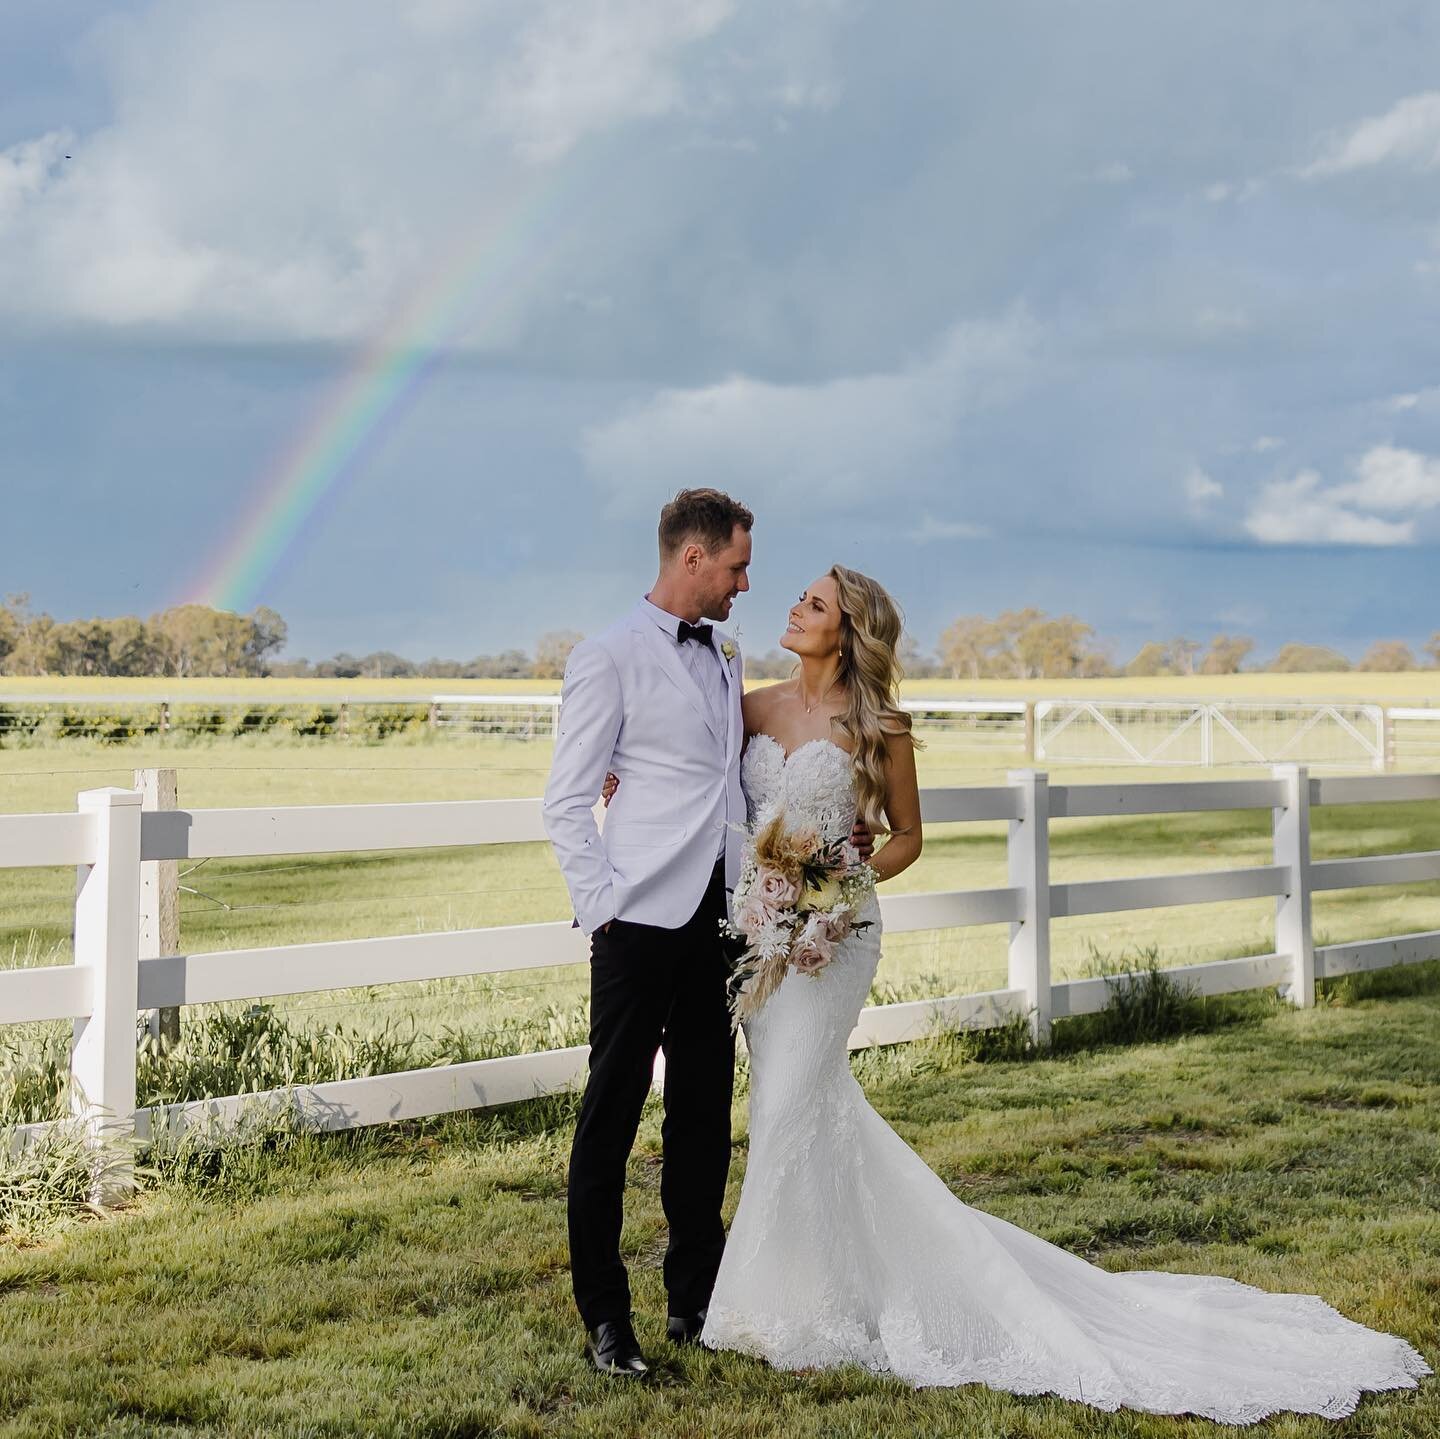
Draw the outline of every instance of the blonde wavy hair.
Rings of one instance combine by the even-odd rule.
[[[871,577],[837,564],[827,572],[835,582],[841,615],[840,674],[847,693],[847,707],[833,721],[851,741],[858,814],[875,834],[885,832],[883,809],[886,790],[887,743],[890,736],[904,733],[916,749],[922,744],[913,734],[911,716],[898,705],[899,685],[903,674],[898,651],[903,628],[903,613],[885,589]]]

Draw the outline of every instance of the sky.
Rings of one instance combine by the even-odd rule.
[[[1440,8],[1425,0],[1154,5],[1150,0],[763,0],[116,0],[6,0],[0,11],[0,585],[61,618],[140,613],[207,596],[273,494],[370,356],[411,351],[416,371],[395,402],[352,412],[354,454],[320,473],[293,534],[275,530],[244,601],[274,607],[290,624],[289,657],[390,649],[417,659],[527,648],[547,629],[599,630],[650,585],[658,508],[681,485],[719,484],[755,510],[753,585],[733,614],[747,649],[772,649],[791,597],[836,560],[873,574],[893,591],[925,650],[953,617],[1031,605],[1087,619],[1122,662],[1147,640],[1248,633],[1262,655],[1293,639],[1360,653],[1375,638],[1422,644],[1440,622]]]

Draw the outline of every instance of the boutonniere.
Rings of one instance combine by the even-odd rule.
[[[734,660],[736,653],[736,646],[733,641],[726,639],[721,642],[721,651],[727,662]]]

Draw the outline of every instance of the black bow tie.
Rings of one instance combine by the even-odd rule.
[[[706,646],[712,646],[713,625],[707,623],[691,624],[683,620],[679,620],[677,630],[677,642],[681,643],[693,639]]]

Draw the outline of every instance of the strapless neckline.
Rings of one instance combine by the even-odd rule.
[[[780,750],[783,762],[787,764],[792,758],[813,745],[825,745],[835,750],[849,762],[854,756],[833,741],[825,737],[818,737],[803,742],[790,751],[785,751],[783,744],[775,737],[767,733],[757,733],[751,737],[750,744],[754,744],[759,741],[768,741]]]

